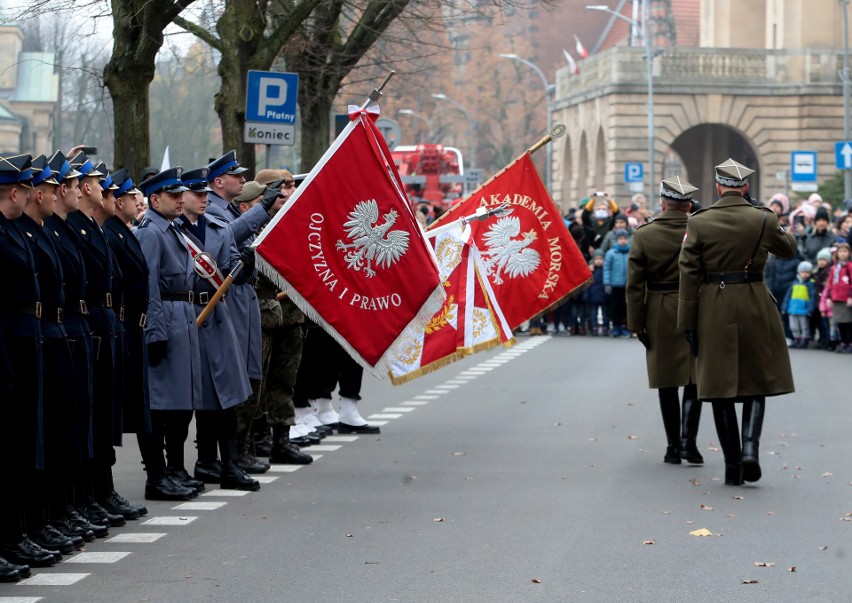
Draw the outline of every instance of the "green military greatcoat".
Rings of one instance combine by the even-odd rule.
[[[668,210],[652,222],[637,229],[633,237],[629,256],[627,290],[627,311],[628,327],[632,332],[647,332],[650,344],[646,352],[646,359],[649,387],[654,388],[682,387],[695,382],[695,364],[683,331],[677,328],[679,267],[678,260],[687,222],[687,214],[682,211]]]
[[[696,330],[698,339],[697,378],[699,399],[706,400],[779,395],[794,391],[791,367],[781,320],[775,303],[764,282],[708,283],[708,278],[721,273],[742,274],[751,260],[747,273],[762,276],[768,252],[783,258],[790,258],[797,252],[794,237],[782,230],[774,213],[767,208],[755,208],[735,192],[727,192],[717,203],[692,215],[687,221],[687,232],[679,259],[680,277],[678,308],[678,327],[684,330]]]

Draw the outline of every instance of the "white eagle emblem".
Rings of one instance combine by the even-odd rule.
[[[487,247],[487,251],[483,252],[483,258],[488,274],[496,285],[504,284],[503,275],[510,278],[524,277],[535,271],[540,263],[540,255],[538,251],[528,247],[536,238],[536,233],[533,229],[522,234],[520,232],[521,226],[519,217],[505,217],[497,220],[483,237],[484,242]]]
[[[349,219],[344,225],[348,238],[353,243],[346,243],[342,240],[337,240],[336,249],[343,251],[348,250],[344,257],[349,267],[359,272],[363,267],[366,277],[372,278],[376,273],[373,267],[388,268],[402,257],[407,251],[409,240],[409,233],[403,230],[390,230],[398,216],[397,210],[392,210],[382,216],[385,220],[382,224],[373,226],[379,219],[378,205],[375,200],[360,201],[349,215]]]

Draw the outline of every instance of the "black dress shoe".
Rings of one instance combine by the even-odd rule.
[[[194,468],[194,478],[205,483],[216,484],[220,484],[222,473],[222,466],[221,461],[217,460],[212,462],[205,462],[197,461]]]
[[[311,441],[306,437],[296,437],[294,438],[292,437],[288,440],[292,443],[297,445],[298,447],[303,448],[311,446]]]
[[[318,445],[321,443],[322,439],[317,432],[313,432],[310,432],[305,436],[309,441],[312,445]]]
[[[66,537],[49,525],[40,529],[28,531],[27,536],[28,538],[46,550],[54,550],[58,551],[62,554],[70,554],[74,552],[75,548],[73,540]]]
[[[167,476],[164,476],[160,478],[150,479],[146,482],[145,491],[145,498],[148,500],[158,500],[173,501],[177,500],[186,501],[196,497],[197,495],[196,491],[185,487]]]
[[[99,505],[109,514],[122,516],[127,520],[137,520],[140,516],[139,510],[134,507],[125,499],[119,495],[114,489],[107,497],[102,500],[98,501]]]
[[[340,422],[337,427],[339,434],[346,434],[350,433],[359,434],[380,434],[380,427],[367,424],[359,426],[350,425],[342,422]]]
[[[90,522],[111,527],[119,527],[126,524],[126,519],[121,515],[110,513],[105,509],[93,498],[89,497],[87,501],[79,510],[82,515],[87,518]]]
[[[239,455],[236,463],[245,473],[252,474],[261,474],[265,473],[269,470],[270,465],[257,459],[252,452],[252,447],[249,442],[244,442],[239,448]]]
[[[260,483],[247,475],[234,463],[230,462],[223,465],[222,478],[219,486],[223,489],[229,489],[249,491],[256,491],[260,489]]]
[[[270,463],[281,464],[293,464],[304,465],[312,463],[313,457],[308,454],[301,452],[298,446],[290,441],[289,443],[276,445],[272,450],[270,456]]]
[[[664,462],[671,464],[682,464],[681,453],[679,448],[672,446],[668,446],[666,453],[664,457]]]
[[[321,436],[326,437],[333,434],[334,430],[331,426],[325,425],[319,425],[314,428]]]
[[[725,468],[725,485],[732,485],[734,486],[743,485],[744,482],[743,477],[743,464],[730,464],[726,463]]]
[[[17,544],[6,544],[0,545],[0,557],[19,565],[26,565],[32,567],[52,567],[57,562],[53,551],[47,551],[26,538]]]
[[[194,490],[198,493],[205,491],[205,483],[192,477],[188,473],[183,467],[177,468],[166,467],[166,475],[185,488]]]
[[[75,541],[76,546],[78,541],[74,540],[79,538],[81,547],[83,542],[90,542],[96,539],[95,533],[91,530],[75,524],[65,516],[59,519],[51,520],[51,525],[65,536]]]
[[[70,505],[67,505],[65,510],[66,518],[73,526],[82,528],[90,531],[94,534],[96,538],[105,538],[108,534],[108,526],[91,523],[87,518],[80,514],[76,508]]]
[[[58,522],[52,520],[48,526],[63,536],[71,541],[77,550],[81,550],[85,543],[85,538],[81,535],[71,535],[67,534],[58,528],[57,525]],[[92,532],[90,536],[93,541],[96,538]]]
[[[9,563],[6,559],[0,558],[0,582],[16,582],[24,577],[19,570],[20,567],[27,567]]]

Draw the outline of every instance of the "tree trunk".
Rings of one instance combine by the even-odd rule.
[[[328,148],[330,143],[331,119],[331,111],[337,90],[330,91],[320,90],[312,87],[320,85],[316,78],[308,78],[300,79],[299,98],[301,137],[301,162],[300,171],[305,173],[311,170]]]
[[[114,128],[115,144],[114,169],[127,168],[136,183],[143,168],[150,164],[149,98],[148,91],[154,73],[153,62],[148,69],[138,64],[126,64],[122,61],[111,60],[106,67],[104,73],[104,80],[112,98],[114,110]]]

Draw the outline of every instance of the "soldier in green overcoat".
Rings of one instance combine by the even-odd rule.
[[[645,347],[649,387],[657,389],[668,446],[664,459],[667,463],[680,464],[682,458],[693,464],[703,464],[703,459],[696,445],[701,409],[695,382],[695,362],[683,332],[677,328],[679,273],[678,261],[694,192],[699,189],[677,177],[661,182],[660,196],[663,212],[656,220],[637,229],[633,237],[628,264],[627,307],[628,328],[636,334]],[[684,388],[682,410],[678,390],[679,386]]]
[[[768,252],[785,259],[796,253],[795,238],[780,227],[776,216],[769,208],[752,206],[746,198],[749,187],[748,178],[754,171],[731,159],[715,167],[718,201],[710,207],[697,212],[689,218],[679,261],[680,272],[678,326],[685,331],[693,352],[697,357],[697,378],[699,399],[713,402],[714,418],[726,465],[725,483],[733,486],[761,478],[758,451],[765,407],[765,397],[794,392],[791,368],[780,316],[770,292],[763,282],[763,273]],[[742,402],[742,449],[734,402]]]

